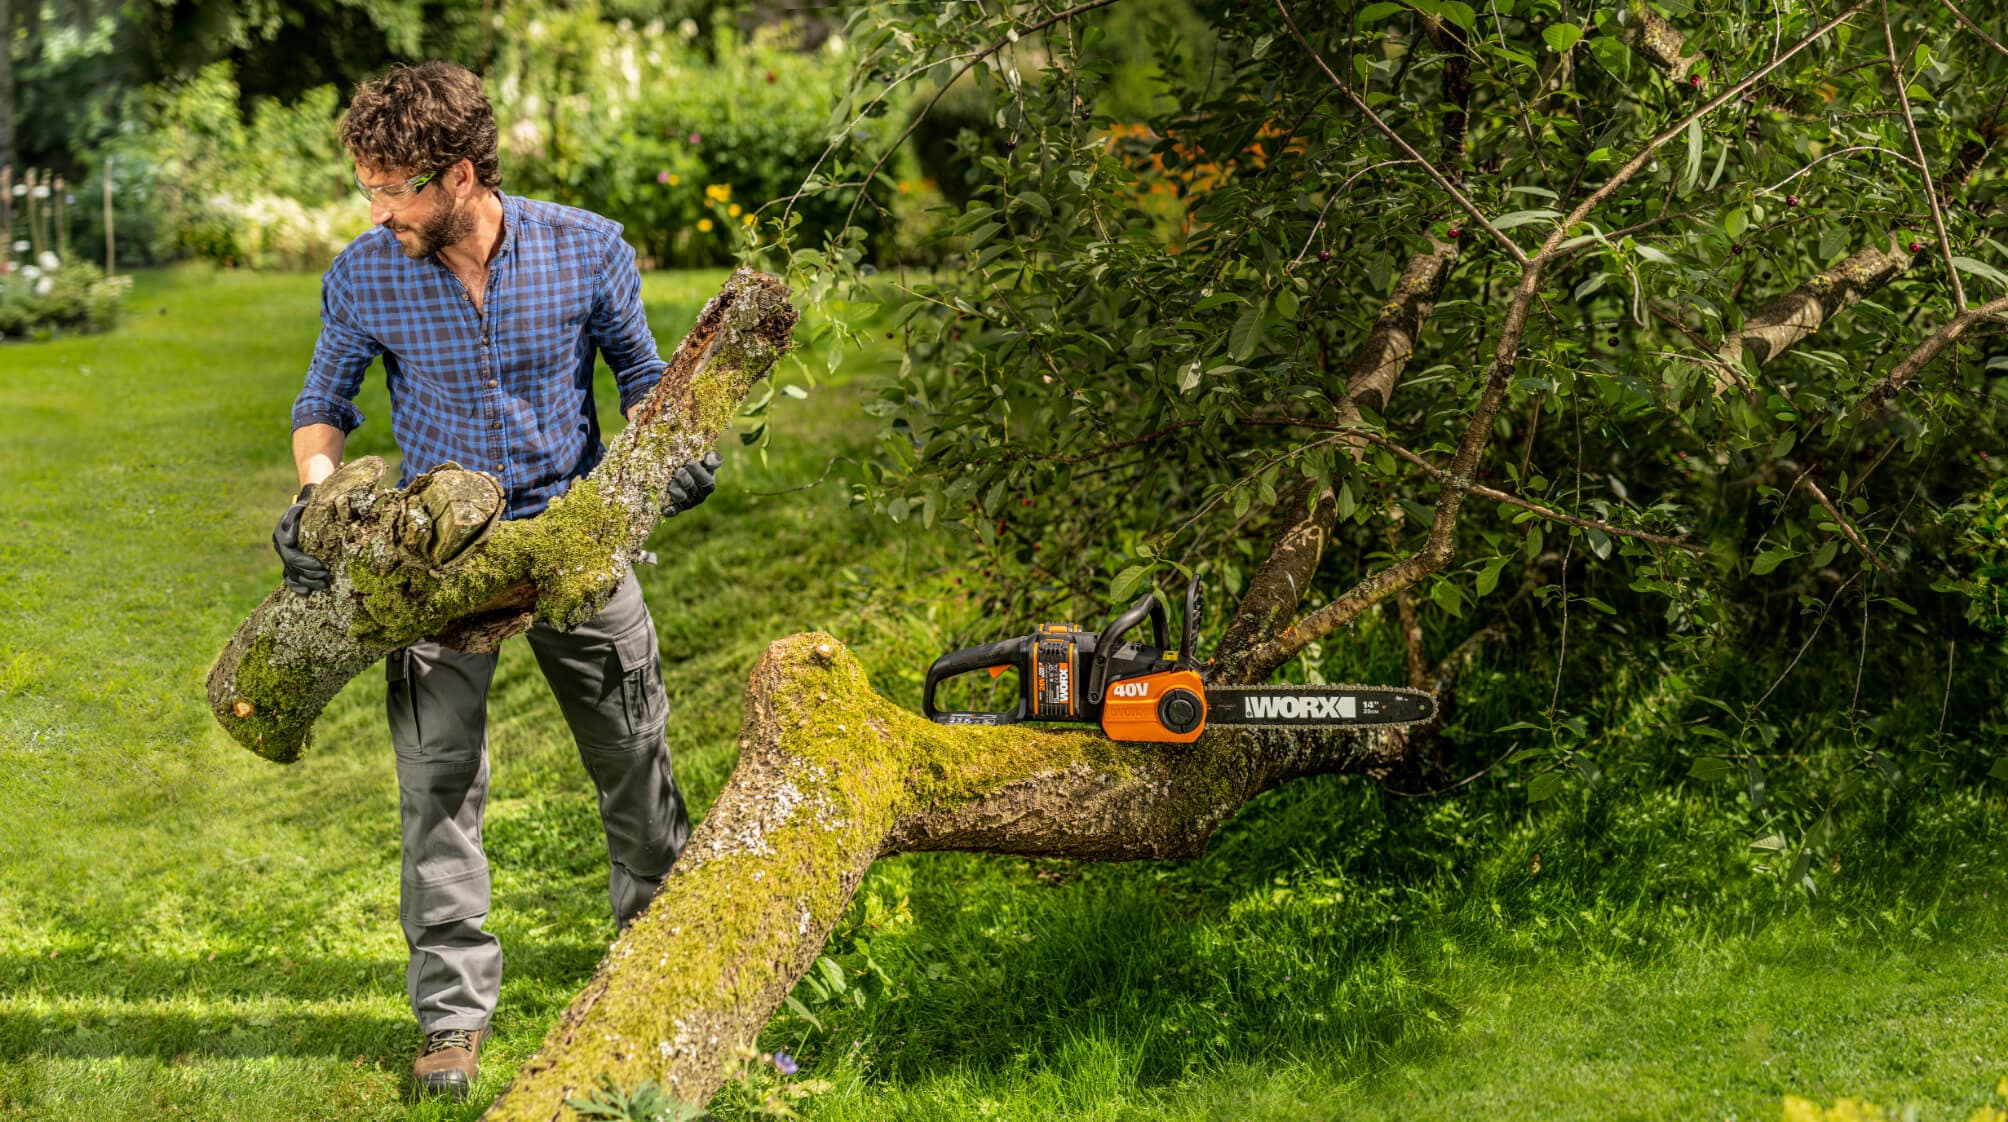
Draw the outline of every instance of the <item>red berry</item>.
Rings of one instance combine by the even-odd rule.
[[[772,84],[777,81],[777,74],[773,71],[770,70],[765,72],[764,78],[767,83]]]
[[[1332,252],[1328,249],[1321,249],[1318,256],[1320,263],[1328,263],[1332,258]]]
[[[1915,254],[1921,251],[1922,247],[1922,243],[1914,240],[1907,244],[1909,252]]]
[[[1732,243],[1731,249],[1732,253],[1740,255],[1744,250],[1744,246],[1740,243]]]
[[[1703,84],[1703,80],[1702,76],[1698,74],[1690,75],[1690,85],[1698,88]]]
[[[1028,507],[1032,506],[1032,500],[1028,497],[1021,498],[1021,506]]]
[[[960,586],[963,582],[963,579],[960,575],[955,578],[955,583]]]
[[[1788,207],[1797,207],[1800,203],[1800,198],[1796,195],[1791,195],[1787,197],[1786,203]]]
[[[1453,226],[1448,228],[1447,234],[1451,238],[1456,238],[1460,236],[1462,230],[1458,227]]]

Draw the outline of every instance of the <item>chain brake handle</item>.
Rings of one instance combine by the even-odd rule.
[[[1092,705],[1101,703],[1105,694],[1109,664],[1123,636],[1138,627],[1147,617],[1151,623],[1153,639],[1159,651],[1168,649],[1168,620],[1164,606],[1154,591],[1145,594],[1127,610],[1110,622],[1097,638],[1086,700]]]

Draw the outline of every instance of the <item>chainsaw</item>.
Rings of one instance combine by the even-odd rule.
[[[1098,633],[1077,630],[1071,623],[1043,623],[1033,634],[953,651],[936,660],[925,678],[923,710],[928,719],[945,724],[1001,725],[1035,721],[1099,725],[1106,736],[1119,741],[1190,743],[1210,725],[1283,728],[1396,727],[1431,720],[1438,712],[1435,696],[1426,690],[1370,686],[1230,686],[1210,684],[1194,653],[1203,609],[1202,589],[1196,577],[1187,588],[1182,649],[1168,647],[1166,609],[1155,593],[1147,593]],[[944,681],[983,670],[994,678],[1012,669],[1018,670],[1019,695],[1013,708],[999,712],[945,711],[935,707],[936,689]],[[1126,638],[1148,619],[1154,646],[1144,646]]]

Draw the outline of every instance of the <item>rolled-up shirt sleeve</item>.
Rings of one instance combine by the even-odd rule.
[[[588,335],[613,372],[620,393],[622,413],[627,412],[647,394],[660,377],[664,364],[646,319],[640,294],[641,286],[634,248],[616,236],[610,245],[601,274],[598,298],[587,323]]]
[[[356,326],[346,284],[332,271],[322,281],[322,327],[306,377],[304,388],[294,401],[291,417],[294,430],[310,424],[331,424],[346,433],[360,426],[366,418],[353,403],[369,365],[382,351],[374,338]]]

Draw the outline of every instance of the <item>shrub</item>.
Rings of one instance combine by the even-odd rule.
[[[59,329],[86,331],[104,330],[113,325],[131,281],[127,277],[107,277],[97,266],[83,262],[59,263],[53,254],[45,253],[34,263],[10,268],[0,279],[0,335],[9,338],[47,338]]]

